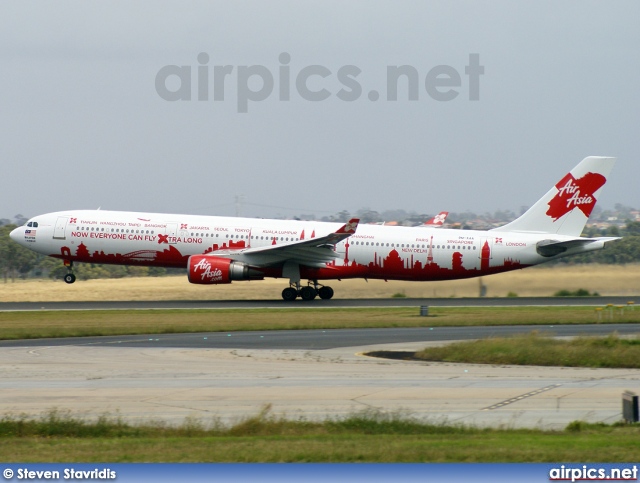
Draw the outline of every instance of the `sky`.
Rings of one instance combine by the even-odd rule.
[[[1,2],[0,6],[0,218],[74,209],[92,209],[288,218],[303,213],[321,217],[342,211],[402,209],[419,213],[514,210],[530,206],[584,157],[591,155],[616,156],[619,160],[599,200],[602,207],[611,208],[616,202],[639,208],[640,100],[640,2],[631,1],[330,1],[95,1]]]

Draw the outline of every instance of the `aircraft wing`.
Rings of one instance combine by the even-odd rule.
[[[541,256],[550,257],[562,253],[570,249],[587,246],[593,243],[598,243],[604,245],[604,243],[620,239],[620,237],[609,237],[587,238],[580,237],[575,239],[559,241],[560,240],[543,240],[537,243],[537,251]]]
[[[336,244],[354,234],[360,220],[354,218],[334,232],[324,236],[274,245],[236,250],[217,250],[209,255],[228,258],[254,266],[264,266],[273,265],[287,261],[297,263],[301,265],[315,267],[323,267],[327,263],[339,257],[333,248]]]

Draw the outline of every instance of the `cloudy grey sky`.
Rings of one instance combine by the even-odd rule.
[[[0,218],[82,208],[234,215],[236,195],[244,195],[243,215],[268,217],[312,213],[317,216],[365,207],[376,210],[401,209],[419,212],[516,210],[534,202],[574,165],[589,154],[618,156],[618,163],[600,201],[606,208],[618,203],[639,207],[640,51],[640,2],[513,1],[321,1],[219,1],[2,2],[0,8],[0,153],[2,180]],[[155,91],[157,73],[166,65],[184,66],[192,73],[191,100],[166,101]],[[247,92],[240,81],[240,72],[253,65],[263,66],[274,78],[273,92],[263,101],[248,101],[247,113],[238,113],[238,98]],[[446,64],[461,76],[454,100],[436,101],[424,87],[431,68]],[[397,101],[387,100],[387,66],[411,65],[419,75],[419,100],[409,101],[405,78],[401,78]],[[327,77],[311,76],[306,83],[311,91],[327,90],[331,95],[324,101],[307,101],[295,87],[298,74],[313,64],[329,69]],[[336,96],[345,86],[337,76],[342,66],[356,66],[362,73],[352,78],[363,90],[357,100],[345,101]],[[485,72],[479,78],[479,101],[469,100],[471,78],[464,71],[475,52]],[[198,100],[198,54],[208,53],[209,100]],[[279,101],[281,53],[289,54],[290,101]],[[225,81],[225,100],[214,100],[215,66],[233,66]],[[166,78],[166,89],[185,93],[177,75]],[[247,81],[248,89],[260,91],[263,81],[256,76]],[[381,95],[376,102],[368,98],[373,89]]]

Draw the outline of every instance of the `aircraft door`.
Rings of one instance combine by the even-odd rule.
[[[166,230],[167,230],[168,242],[170,244],[176,244],[177,242],[177,234],[178,224],[176,223],[167,223]]]
[[[70,217],[58,217],[54,228],[53,239],[64,240],[66,239],[66,228]]]

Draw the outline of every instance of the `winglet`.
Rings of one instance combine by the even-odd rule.
[[[335,232],[337,234],[354,234],[358,226],[360,220],[356,218],[353,218]]]

